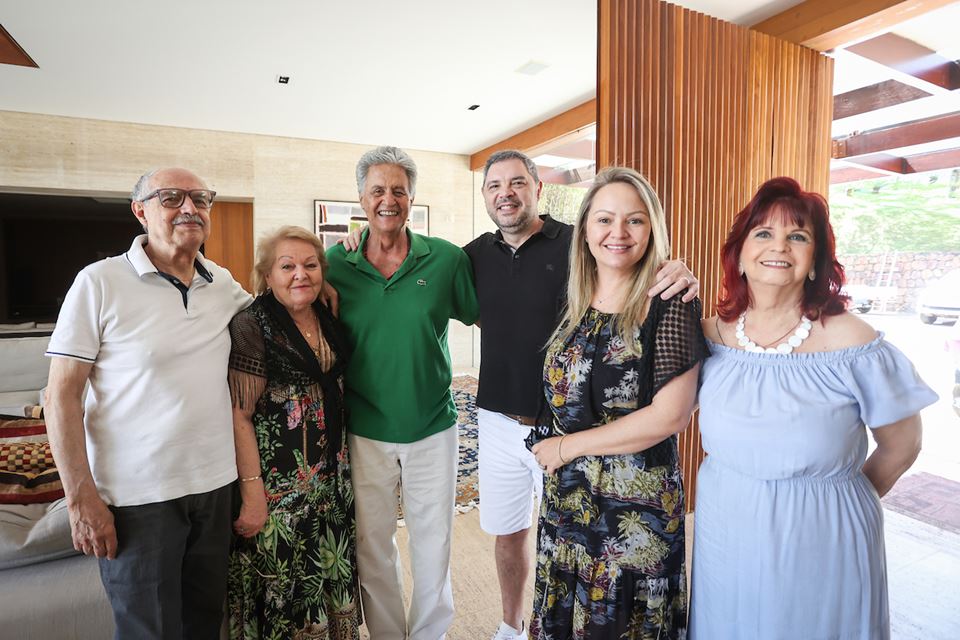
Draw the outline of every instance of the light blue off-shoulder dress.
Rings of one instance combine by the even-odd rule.
[[[699,471],[696,497],[690,621],[690,640],[888,640],[889,625],[882,510],[876,491],[861,471],[867,452],[866,427],[878,428],[900,420],[935,402],[938,396],[919,378],[911,362],[881,335],[868,344],[830,352],[787,354],[759,354],[710,343],[711,355],[703,364],[699,395],[701,435],[707,456]]]

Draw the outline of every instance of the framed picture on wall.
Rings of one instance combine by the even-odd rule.
[[[429,206],[425,205],[413,205],[408,216],[407,225],[411,231],[424,235],[429,235]]]
[[[358,202],[323,200],[314,200],[315,231],[322,240],[325,249],[329,249],[353,230],[363,228],[367,223],[367,218]],[[424,235],[429,235],[429,205],[413,205],[408,216],[407,225],[411,231]]]
[[[315,214],[315,232],[323,242],[325,250],[334,246],[351,231],[363,227],[368,221],[359,203],[355,202],[314,200]]]

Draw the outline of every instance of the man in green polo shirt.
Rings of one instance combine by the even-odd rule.
[[[449,568],[457,466],[456,410],[450,391],[452,373],[446,333],[450,318],[472,325],[480,316],[469,259],[460,248],[442,239],[414,234],[404,227],[415,193],[417,169],[409,155],[396,147],[379,147],[362,155],[356,170],[360,202],[370,225],[361,238],[360,250],[349,254],[340,245],[327,252],[329,264],[326,278],[339,292],[341,319],[347,330],[353,351],[346,378],[346,398],[349,409],[349,441],[356,508],[358,566],[365,619],[371,637],[380,640],[435,640],[443,638],[453,619],[453,602]],[[396,493],[399,486],[409,533],[413,580],[409,617],[404,614],[398,552],[396,546]]]

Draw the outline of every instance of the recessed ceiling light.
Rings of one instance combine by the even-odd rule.
[[[290,76],[281,75],[277,75],[277,82],[280,84],[289,84],[290,80]]]
[[[536,75],[549,67],[549,64],[533,60],[530,60],[515,70],[518,73],[531,76]]]
[[[473,111],[478,109],[480,105],[478,104],[474,104],[470,106],[467,109]]]

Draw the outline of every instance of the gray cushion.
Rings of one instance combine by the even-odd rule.
[[[30,403],[36,404],[36,392],[47,385],[49,366],[49,359],[44,355],[50,340],[50,336],[33,336],[35,337],[0,338],[0,362],[4,363],[0,371],[0,392],[34,391]],[[12,405],[16,402],[3,402],[2,405]]]
[[[0,505],[0,570],[8,569],[65,557],[79,553],[73,547],[66,504],[64,498],[51,503],[23,505]]]
[[[114,634],[113,616],[100,579],[97,558],[90,556],[77,555],[69,558],[0,572],[0,637],[21,640],[111,640]]]

